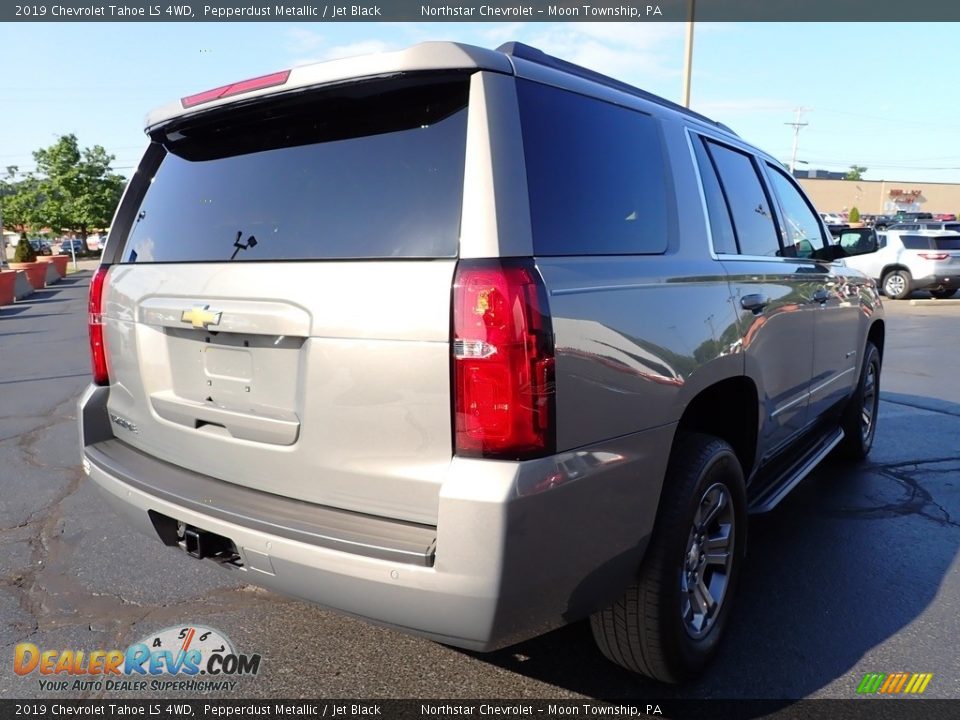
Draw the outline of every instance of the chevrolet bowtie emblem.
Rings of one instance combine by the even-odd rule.
[[[203,306],[196,306],[182,313],[181,320],[183,322],[191,323],[194,328],[204,328],[211,325],[219,325],[222,312],[213,312],[209,310],[209,305]]]

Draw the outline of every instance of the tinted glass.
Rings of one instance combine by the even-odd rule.
[[[824,240],[821,222],[806,200],[785,174],[773,165],[768,164],[770,181],[782,209],[785,235],[783,255],[804,258],[812,257],[814,253],[824,247]]]
[[[535,254],[544,255],[663,253],[668,243],[668,195],[664,180],[666,172],[656,121],[648,115],[540,84],[521,80],[517,81]]]
[[[696,155],[709,217],[714,249],[716,253],[727,254],[736,254],[738,249],[728,206],[714,168],[713,164],[701,142],[696,140],[693,144]]]
[[[711,142],[706,142],[716,167],[730,206],[741,254],[774,257],[779,255],[781,250],[777,237],[770,206],[751,158],[742,153]]]
[[[466,135],[467,80],[428,81],[421,77],[398,86],[397,82],[356,84],[336,91],[216,114],[204,123],[170,129],[162,141],[167,151],[146,191],[121,257],[122,262],[254,261],[350,258],[438,257],[457,255]]]
[[[960,237],[935,237],[933,240],[933,248],[939,250],[960,250]]]
[[[912,250],[931,249],[932,245],[931,238],[927,236],[911,235],[903,235],[900,238],[904,248]]]

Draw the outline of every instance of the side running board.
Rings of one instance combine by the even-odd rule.
[[[765,513],[773,509],[842,441],[845,432],[840,428],[836,428],[832,433],[828,435],[819,443],[813,446],[811,450],[793,463],[777,482],[772,485],[753,501],[749,508],[751,514]]]

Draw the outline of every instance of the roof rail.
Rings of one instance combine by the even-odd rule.
[[[547,54],[538,49],[520,42],[512,41],[500,45],[496,50],[510,56],[562,71],[570,74],[626,93],[650,101],[706,123],[720,128],[733,135],[738,136],[731,128],[723,124],[671,101],[600,73]]]

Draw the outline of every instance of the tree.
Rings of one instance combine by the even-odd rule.
[[[35,229],[47,225],[57,232],[65,230],[78,232],[84,240],[90,228],[107,228],[123,190],[124,177],[110,171],[110,164],[115,158],[98,145],[80,150],[75,134],[60,136],[53,145],[32,152],[37,168],[23,180],[14,184],[16,192],[2,199],[5,222]]]
[[[863,174],[867,171],[867,167],[855,165],[851,165],[849,170],[844,177],[845,180],[863,180]]]
[[[856,223],[860,221],[860,214],[858,208],[854,205],[849,212],[848,217],[848,223]]]
[[[27,263],[36,262],[36,253],[24,234],[19,241],[15,251],[14,262],[21,263]]]

